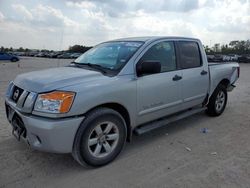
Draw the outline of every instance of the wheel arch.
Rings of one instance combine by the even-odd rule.
[[[122,105],[118,103],[103,103],[105,104],[101,104],[92,108],[86,112],[86,114],[98,108],[104,107],[109,108],[119,113],[124,119],[126,124],[127,132],[127,136],[126,140],[129,142],[131,141],[132,133],[131,122],[129,113],[127,109]]]
[[[209,105],[208,104],[210,99],[216,89],[219,85],[221,85],[225,87],[227,89],[230,84],[230,83],[229,79],[225,78],[221,80],[209,95],[208,93],[205,99],[202,104],[203,104],[203,106]]]
[[[217,86],[218,87],[220,85],[224,86],[226,88],[229,86],[230,82],[228,79],[225,79],[221,80]]]
[[[225,78],[223,79],[219,82],[218,83],[211,93],[210,98],[211,96],[214,92],[216,89],[217,88],[220,86],[223,86],[227,89],[230,84],[230,83],[229,79]]]
[[[230,82],[230,81],[226,79],[222,79],[217,85],[209,98],[208,102],[206,106],[207,106],[207,110],[206,111],[208,115],[213,116],[218,116],[222,114],[226,106],[227,100],[227,87],[229,86]],[[224,101],[222,109],[216,109],[216,102],[218,94],[221,91],[225,92]]]

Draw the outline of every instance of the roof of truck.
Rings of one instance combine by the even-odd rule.
[[[179,39],[188,40],[198,40],[200,39],[186,37],[174,36],[145,36],[143,37],[136,37],[124,38],[113,40],[111,41],[140,41],[145,42],[157,40],[164,39],[174,39],[181,40]]]

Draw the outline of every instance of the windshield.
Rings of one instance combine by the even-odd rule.
[[[117,42],[108,42],[100,44],[93,48],[89,50],[75,60],[75,63],[82,64],[97,65],[100,67],[107,69],[116,71],[121,69],[128,61],[132,56],[139,48],[143,43],[144,42],[127,41],[126,43],[125,41],[121,42]]]

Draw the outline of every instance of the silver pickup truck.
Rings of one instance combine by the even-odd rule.
[[[208,64],[205,52],[199,39],[176,37],[137,37],[110,41],[99,44],[82,55],[66,67],[56,68],[28,73],[17,76],[15,80],[8,85],[5,101],[7,117],[13,128],[13,135],[19,140],[26,140],[31,147],[38,150],[59,153],[71,153],[77,162],[82,165],[99,166],[104,165],[114,160],[121,151],[126,141],[130,141],[133,133],[139,135],[172,122],[205,110],[211,116],[219,116],[224,111],[227,101],[227,92],[232,90],[240,72],[238,63],[216,63]]]

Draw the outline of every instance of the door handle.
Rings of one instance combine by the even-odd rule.
[[[176,75],[172,78],[173,81],[177,81],[182,79],[182,76]]]
[[[199,74],[203,75],[206,75],[208,72],[204,70],[201,70],[203,71]]]

